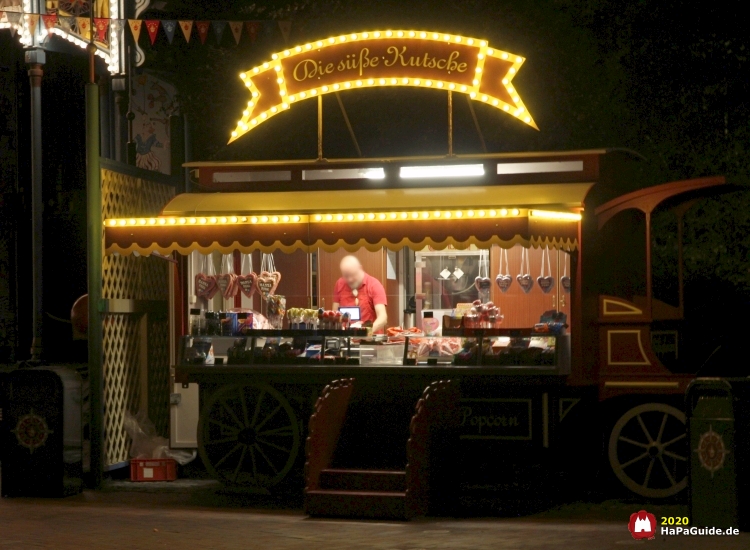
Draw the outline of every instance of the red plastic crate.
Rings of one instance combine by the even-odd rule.
[[[131,481],[136,482],[163,481],[174,481],[177,477],[177,469],[175,460],[170,458],[164,459],[144,459],[139,458],[130,460],[131,470]]]

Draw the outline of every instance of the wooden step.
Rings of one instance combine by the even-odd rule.
[[[346,517],[376,518],[407,519],[406,498],[405,492],[342,491],[338,490],[313,490],[305,492],[305,512],[311,516]]]
[[[320,488],[328,490],[402,492],[406,491],[406,471],[390,470],[366,470],[344,469],[323,469],[320,475]]]

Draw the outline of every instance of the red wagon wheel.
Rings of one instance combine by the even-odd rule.
[[[268,488],[281,482],[293,467],[299,451],[300,439],[298,422],[295,413],[285,397],[269,385],[248,383],[231,385],[220,388],[208,397],[200,415],[198,437],[199,453],[207,469],[212,476],[227,484]]]

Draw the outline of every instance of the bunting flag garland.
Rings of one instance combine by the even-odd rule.
[[[128,20],[129,26],[135,42],[137,43],[140,35],[141,29],[141,20]]]
[[[179,21],[179,24],[185,38],[186,42],[189,42],[193,26],[193,21]]]
[[[87,40],[91,39],[90,38],[90,34],[91,30],[90,25],[90,19],[87,17],[76,17],[77,26],[78,30],[78,34]]]
[[[46,30],[49,31],[57,25],[58,19],[57,14],[52,14],[48,15],[41,15]]]
[[[245,23],[247,32],[250,37],[252,43],[256,41],[260,24],[259,22],[255,21],[249,21]]]
[[[205,44],[206,39],[209,31],[210,21],[195,21],[195,25],[197,29],[201,43],[201,44]]]
[[[28,24],[30,32],[32,36],[35,32],[39,19],[39,14],[32,14],[28,16]]]
[[[279,21],[278,24],[285,44],[288,43],[290,35],[291,27],[291,21]]]
[[[121,38],[122,32],[124,28],[124,20],[118,19],[112,19],[110,24],[110,28],[116,37]]]
[[[223,36],[224,31],[226,27],[227,23],[226,21],[213,21],[212,24],[216,38],[217,44],[220,44]]]
[[[101,42],[105,42],[107,39],[106,35],[109,25],[109,19],[101,18],[95,18],[94,23],[97,35],[97,39]]]
[[[150,39],[151,45],[154,45],[160,25],[160,20],[146,20],[145,23],[148,33]]]
[[[177,25],[177,21],[173,20],[162,20],[161,25],[167,38],[169,44],[172,44]]]
[[[278,21],[274,20],[258,21],[193,20],[129,19],[121,19],[101,17],[94,18],[63,15],[56,13],[28,13],[20,11],[12,11],[0,10],[0,18],[8,22],[12,33],[24,25],[32,34],[42,25],[48,33],[58,27],[66,33],[76,34],[85,40],[90,40],[92,35],[100,45],[110,41],[110,34],[123,39],[122,32],[128,26],[135,43],[139,41],[142,29],[145,24],[149,36],[149,40],[152,46],[156,44],[160,27],[162,28],[169,44],[173,44],[178,24],[186,43],[191,42],[193,27],[196,27],[201,44],[205,44],[212,27],[217,44],[221,44],[227,25],[230,29],[235,45],[239,45],[244,33],[248,36],[251,43],[255,43],[260,37],[265,38],[280,33],[284,43],[288,43],[291,32],[292,22],[288,20]]]
[[[274,34],[275,31],[279,28],[278,24],[274,21],[266,21],[262,23],[262,27],[264,35],[264,37],[269,37]]]
[[[60,25],[66,32],[72,32],[75,24],[75,17],[70,16],[58,17]]]
[[[230,21],[229,26],[237,46],[239,44],[242,32],[243,24],[241,21]]]
[[[15,25],[19,24],[21,19],[22,13],[20,12],[11,11],[7,11],[5,12],[8,22]]]

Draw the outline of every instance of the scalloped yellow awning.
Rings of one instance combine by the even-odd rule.
[[[363,247],[372,250],[384,247],[391,249],[432,247],[437,248],[499,245],[507,248],[519,243],[529,246],[545,246],[570,250],[577,248],[578,226],[575,215],[581,208],[591,183],[436,187],[425,186],[391,189],[363,189],[340,191],[323,191],[212,193],[182,194],[170,200],[158,218],[135,218],[119,220],[105,220],[105,253],[131,254],[209,252],[252,251],[335,250],[341,248],[352,251]]]

